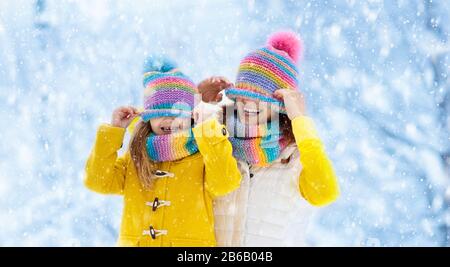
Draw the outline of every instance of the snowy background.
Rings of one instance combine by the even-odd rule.
[[[308,233],[309,245],[392,246],[450,246],[450,228],[450,2],[445,0],[293,1],[183,1],[148,1],[0,0],[0,7],[0,204],[0,246],[80,246],[115,245],[122,207],[120,197],[98,195],[85,189],[82,182],[85,161],[91,148],[97,126],[108,121],[114,107],[125,104],[141,105],[141,67],[146,54],[163,52],[175,58],[184,71],[197,82],[210,75],[224,75],[234,80],[239,60],[248,51],[263,45],[268,34],[279,29],[292,28],[304,38],[306,50],[301,66],[301,87],[307,97],[309,113],[315,120],[340,179],[342,196],[335,204],[320,211]]]

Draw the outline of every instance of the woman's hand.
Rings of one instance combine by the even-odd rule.
[[[220,94],[221,91],[230,87],[234,85],[229,81],[229,80],[224,77],[218,76],[213,76],[213,77],[206,79],[199,83],[198,88],[198,90],[202,97],[202,101],[207,102],[205,103],[216,102],[220,102],[222,99],[222,94]]]
[[[123,106],[114,110],[112,116],[111,125],[115,127],[127,128],[128,126],[132,121],[135,117],[139,116],[139,111],[135,108],[131,106]]]
[[[280,89],[275,91],[273,95],[280,100],[284,102],[287,113],[288,116],[290,120],[292,120],[297,117],[301,116],[305,114],[306,107],[304,95],[300,92],[296,90],[288,89]]]

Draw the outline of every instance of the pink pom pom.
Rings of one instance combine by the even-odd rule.
[[[291,31],[280,31],[271,35],[268,39],[268,45],[278,50],[285,51],[294,62],[298,62],[299,59],[302,53],[302,44],[301,40],[295,32]]]

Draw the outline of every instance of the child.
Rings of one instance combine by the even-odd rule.
[[[212,102],[221,100],[220,91],[226,87],[225,95],[235,103],[230,108],[226,108],[226,124],[229,131],[234,155],[237,159],[242,176],[241,187],[231,194],[215,200],[216,235],[219,246],[275,246],[306,245],[305,239],[308,220],[314,211],[300,196],[314,206],[322,206],[333,202],[339,195],[337,179],[311,119],[305,116],[305,106],[303,97],[297,89],[298,77],[296,65],[300,52],[300,39],[292,32],[279,32],[270,37],[267,45],[248,54],[241,62],[236,83],[233,87],[225,78],[216,77],[205,80],[198,86],[204,101]]]
[[[146,63],[144,78],[144,111],[140,114],[134,107],[120,107],[113,112],[111,124],[102,124],[98,130],[94,148],[87,162],[86,169],[85,186],[97,192],[107,194],[120,194],[124,196],[124,204],[122,221],[118,245],[123,246],[216,246],[212,204],[213,197],[225,195],[239,186],[241,177],[235,160],[232,155],[232,149],[225,127],[212,118],[199,122],[192,128],[192,117],[196,87],[192,81],[167,60],[153,58]],[[142,120],[136,125],[128,150],[123,157],[118,157],[117,152],[121,147],[126,129],[133,119],[140,115]]]

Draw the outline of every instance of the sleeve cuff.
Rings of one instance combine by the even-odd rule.
[[[320,139],[314,125],[314,123],[312,119],[306,116],[300,116],[296,118],[295,118],[291,121],[292,123],[292,128],[295,139],[297,143],[298,144],[305,140],[312,139]]]
[[[211,118],[197,125],[193,128],[193,132],[196,139],[201,138],[207,142],[211,144],[219,143],[220,142],[227,139],[229,135],[227,130],[225,126],[219,123],[216,118]]]
[[[98,128],[97,135],[97,145],[101,147],[107,147],[114,151],[115,151],[119,150],[122,146],[123,140],[126,130],[125,128],[117,127],[112,126],[108,124],[103,124]]]

